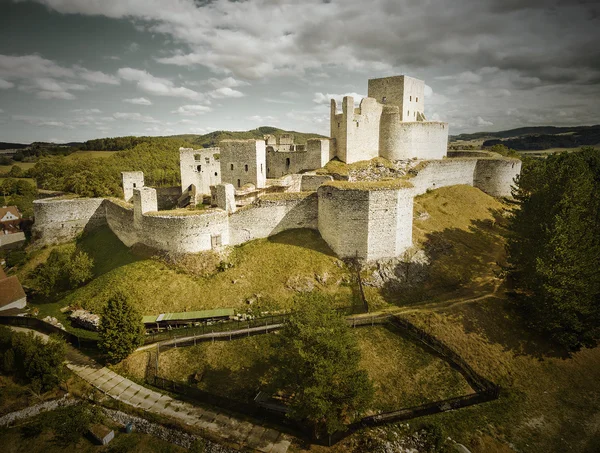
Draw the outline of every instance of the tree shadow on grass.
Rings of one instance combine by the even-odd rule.
[[[116,268],[147,258],[150,252],[146,251],[134,251],[123,244],[108,226],[103,226],[94,230],[84,233],[77,241],[77,249],[87,253],[94,261],[93,273],[95,278],[107,273]]]
[[[477,332],[493,343],[501,344],[505,350],[509,350],[518,355],[529,355],[541,359],[545,357],[568,357],[568,351],[556,344],[552,343],[529,328],[516,305],[507,295],[500,283],[499,274],[505,258],[504,242],[506,219],[501,210],[490,210],[493,219],[473,220],[468,229],[450,228],[427,234],[423,246],[429,265],[399,263],[393,272],[401,278],[387,282],[382,291],[384,298],[390,303],[401,306],[418,307],[438,301],[441,313],[459,314],[465,333]],[[454,306],[453,302],[484,297],[480,300]],[[418,282],[410,281],[414,275],[420,275],[422,279]],[[450,301],[448,308],[444,309],[444,301]]]
[[[434,301],[460,297],[471,298],[493,291],[496,274],[501,270],[497,262],[504,257],[504,241],[501,234],[503,229],[497,220],[473,220],[468,230],[456,228],[448,228],[441,231],[426,234],[426,239],[422,247],[429,264],[402,262],[398,263],[393,271],[398,278],[386,281],[382,293],[388,303],[401,306],[416,306]]]

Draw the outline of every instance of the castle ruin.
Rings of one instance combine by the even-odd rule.
[[[511,185],[522,167],[519,160],[482,152],[471,157],[447,158],[448,123],[425,120],[424,83],[407,75],[369,80],[367,97],[355,109],[353,97],[345,97],[339,113],[335,100],[331,101],[331,138],[309,139],[306,144],[296,144],[292,135],[268,136],[258,140],[223,140],[218,147],[197,150],[180,148],[181,193],[177,201],[178,206],[211,205],[202,210],[174,211],[158,209],[157,189],[144,186],[143,172],[126,172],[122,173],[124,200],[102,199],[37,200],[34,204],[35,217],[34,234],[40,244],[70,240],[85,229],[107,224],[126,246],[140,243],[155,249],[178,253],[192,253],[240,244],[253,239],[268,237],[288,229],[307,228],[317,230],[339,257],[375,260],[397,257],[412,245],[413,198],[432,189],[461,184],[474,186],[495,197],[511,196]],[[320,170],[333,158],[348,164],[377,158],[384,158],[395,166],[404,168],[409,172],[395,178],[372,178],[367,181],[350,181],[336,174],[337,180]]]

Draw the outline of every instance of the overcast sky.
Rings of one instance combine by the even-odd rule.
[[[595,0],[269,0],[0,0],[0,141],[79,141],[98,137],[132,135],[202,134],[215,130],[246,130],[265,125],[329,135],[329,98],[351,93],[366,96],[368,78],[405,74],[425,80],[427,86],[425,112],[428,119],[449,121],[451,134],[535,125],[586,125],[600,123],[600,8]]]

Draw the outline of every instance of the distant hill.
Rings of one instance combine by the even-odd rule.
[[[450,136],[450,142],[477,140],[485,139],[482,146],[484,147],[490,147],[497,144],[503,144],[508,147],[517,150],[541,150],[555,148],[574,148],[582,146],[592,146],[600,144],[600,125],[592,126],[557,127],[551,126],[527,127],[495,132],[482,132],[470,134],[462,134],[454,136]]]
[[[24,144],[14,143],[0,142],[0,150],[15,149],[23,149],[28,147],[30,145]]]
[[[312,133],[305,133],[294,131],[288,131],[273,127],[267,126],[263,126],[256,129],[247,131],[216,131],[203,135],[196,135],[188,134],[172,136],[168,137],[184,140],[189,142],[196,146],[207,148],[210,147],[216,147],[220,141],[228,139],[262,139],[264,135],[269,134],[279,137],[283,134],[290,134],[294,135],[295,143],[304,144],[309,138],[323,138],[326,136]]]

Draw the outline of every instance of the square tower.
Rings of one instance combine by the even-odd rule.
[[[425,85],[424,81],[404,75],[374,79],[368,80],[368,97],[375,98],[380,104],[398,106],[400,111],[400,121],[407,122],[422,121],[424,117],[424,97]]]
[[[248,183],[252,184],[257,188],[264,188],[266,185],[266,149],[264,140],[258,140],[251,139],[247,140],[224,140],[219,143],[220,151],[220,157],[221,179],[223,183],[233,184],[234,188],[238,189]]]

